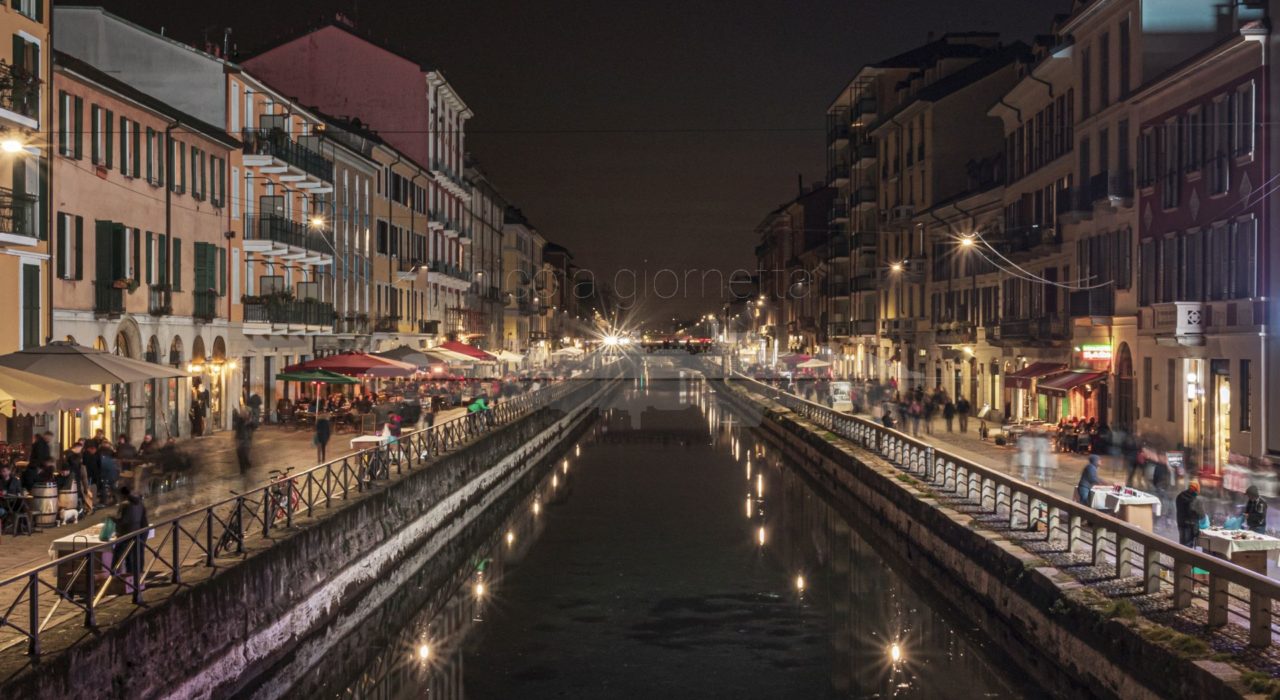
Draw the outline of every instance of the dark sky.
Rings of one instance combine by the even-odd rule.
[[[925,42],[928,31],[990,30],[1022,41],[1047,30],[1053,14],[1069,9],[1069,0],[510,0],[222,0],[102,0],[107,9],[186,41],[221,40],[222,27],[232,27],[234,42],[247,51],[340,10],[356,17],[359,26],[439,67],[477,115],[469,124],[468,144],[500,189],[548,238],[568,247],[582,266],[609,280],[618,268],[655,271],[753,267],[754,226],[773,208],[796,194],[798,174],[809,184],[825,170],[825,108],[860,65]],[[694,289],[668,302],[652,298],[646,309],[693,314],[715,309],[720,303]]]

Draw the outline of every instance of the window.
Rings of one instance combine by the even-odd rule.
[[[1144,357],[1142,373],[1143,383],[1142,414],[1143,418],[1152,418],[1152,391],[1153,379],[1152,374],[1153,370],[1151,357]]]
[[[1127,97],[1130,91],[1131,53],[1130,20],[1126,18],[1120,22],[1118,31],[1119,69],[1119,94],[1121,99]]]
[[[1163,170],[1162,175],[1162,208],[1167,209],[1172,209],[1178,206],[1180,199],[1180,185],[1181,181],[1179,169],[1180,161],[1179,152],[1180,140],[1179,135],[1181,131],[1183,117],[1168,119],[1164,125],[1161,143],[1160,165]]]
[[[1109,105],[1110,95],[1110,34],[1105,32],[1100,36],[1099,51],[1099,109],[1104,109]]]
[[[182,258],[182,253],[181,240],[175,237],[172,239],[172,289],[175,291],[180,291],[182,286],[181,264]]]
[[[1196,106],[1187,113],[1185,121],[1185,127],[1182,132],[1183,142],[1183,168],[1185,173],[1192,174],[1200,171],[1203,160],[1203,130],[1201,108]]]
[[[20,267],[22,272],[21,287],[22,292],[21,309],[21,337],[23,349],[39,347],[41,343],[40,323],[41,315],[41,299],[40,266],[36,264],[29,264],[23,263]]]
[[[1235,100],[1234,117],[1232,141],[1234,148],[1233,154],[1238,157],[1252,156],[1254,149],[1255,117],[1255,87],[1253,80],[1239,87],[1234,95]]]
[[[56,260],[58,277],[65,280],[83,280],[83,217],[60,213],[57,220]]]
[[[125,117],[121,117],[119,122],[120,160],[120,173],[127,177],[135,177],[138,173],[135,165],[136,149],[136,144],[134,140],[134,124]]]
[[[1229,259],[1233,262],[1228,267],[1231,274],[1232,299],[1250,299],[1256,295],[1256,263],[1257,257],[1256,220],[1250,218],[1236,223],[1232,226],[1231,254]]]
[[[1139,148],[1138,160],[1139,180],[1139,186],[1143,188],[1151,187],[1156,180],[1158,171],[1157,162],[1157,155],[1156,134],[1153,128],[1146,128],[1141,133],[1138,144]]]
[[[1081,119],[1089,118],[1091,110],[1092,82],[1092,69],[1089,48],[1084,48],[1081,52],[1081,75],[1080,84],[1082,93],[1081,102]]]
[[[1169,302],[1175,300],[1179,267],[1177,238],[1172,235],[1167,235],[1159,241],[1160,249],[1160,287],[1157,302]]]
[[[12,5],[15,10],[22,14],[39,22],[43,22],[44,8],[44,4],[45,0],[12,0]]]
[[[191,194],[194,199],[203,200],[205,196],[203,184],[203,152],[192,145],[190,152]]]
[[[1204,264],[1203,235],[1198,231],[1190,231],[1184,235],[1183,249],[1186,262],[1184,269],[1185,283],[1185,294],[1184,299],[1188,301],[1202,301],[1204,297]]]
[[[1212,107],[1212,120],[1213,126],[1209,131],[1209,185],[1208,189],[1211,194],[1222,194],[1228,191],[1230,183],[1228,161],[1231,126],[1230,102],[1224,95],[1214,100]]]
[[[1167,360],[1166,373],[1166,414],[1168,422],[1175,422],[1176,393],[1177,381],[1176,360],[1171,358]]]
[[[108,109],[104,111],[102,144],[104,151],[102,164],[104,164],[106,168],[111,169],[114,165],[114,142],[113,138],[114,128],[114,112]]]
[[[1240,432],[1250,432],[1252,420],[1251,401],[1251,384],[1252,380],[1251,361],[1247,359],[1240,359],[1240,365],[1239,390],[1240,398],[1239,412],[1240,416],[1239,427]]]
[[[91,156],[91,163],[97,165],[103,163],[104,157],[104,152],[102,143],[103,125],[103,111],[98,105],[92,105],[90,110],[91,132],[90,144]]]

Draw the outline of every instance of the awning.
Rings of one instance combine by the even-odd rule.
[[[438,348],[470,357],[472,361],[485,362],[495,362],[496,358],[492,355],[474,346],[456,341],[446,341],[437,346]]]
[[[368,375],[380,377],[406,377],[412,375],[418,368],[414,365],[379,356],[356,352],[349,352],[317,358],[283,368],[285,373],[309,370],[325,370],[351,376]]]
[[[1090,370],[1073,370],[1056,375],[1037,383],[1037,392],[1065,394],[1072,389],[1093,382],[1104,381],[1108,373]]]
[[[1060,372],[1066,369],[1066,365],[1062,363],[1044,362],[1035,362],[1019,370],[1005,375],[1005,384],[1006,388],[1030,389],[1032,380]]]

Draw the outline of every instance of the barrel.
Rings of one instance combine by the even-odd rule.
[[[57,511],[70,510],[79,510],[80,505],[79,501],[78,484],[73,479],[67,488],[58,490]]]
[[[31,492],[33,497],[32,505],[34,525],[38,527],[53,527],[56,523],[57,517],[58,491],[56,483],[50,482],[48,483],[39,483],[34,485]]]

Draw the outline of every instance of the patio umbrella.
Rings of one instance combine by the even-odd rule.
[[[510,351],[504,349],[499,351],[495,356],[499,361],[513,363],[517,363],[522,362],[525,358],[523,355]]]
[[[283,372],[276,375],[276,379],[282,381],[351,385],[361,383],[357,378],[324,370],[301,370],[292,372]]]
[[[475,358],[469,355],[445,349],[440,347],[426,349],[422,352],[428,357],[444,362],[463,363],[472,363],[477,361]]]
[[[826,368],[831,366],[830,362],[825,361],[818,359],[810,359],[796,365],[797,368],[806,369]]]
[[[433,363],[432,359],[422,352],[404,345],[402,345],[396,348],[375,354],[375,356],[415,365],[420,368],[425,368]],[[434,363],[439,363],[438,359]]]
[[[16,369],[78,385],[114,384],[175,377],[188,377],[188,373],[178,368],[119,356],[111,353],[61,341],[56,341],[41,347],[23,350],[0,357],[0,366]]]
[[[35,414],[82,408],[98,401],[102,397],[100,392],[85,386],[81,386],[8,367],[0,367],[0,413],[11,415],[15,413]]]
[[[811,359],[810,356],[802,354],[787,354],[777,358],[778,361],[790,365],[797,365]]]
[[[408,363],[365,353],[353,352],[333,355],[314,359],[286,367],[283,372],[293,372],[303,370],[323,370],[351,376],[366,375],[381,377],[407,377],[417,371],[417,367]]]
[[[560,349],[552,353],[552,355],[579,356],[585,354],[585,351],[577,347],[569,346]]]
[[[437,346],[435,349],[441,349],[468,356],[475,361],[486,362],[494,362],[497,358],[490,354],[474,346],[456,341],[447,341]]]

